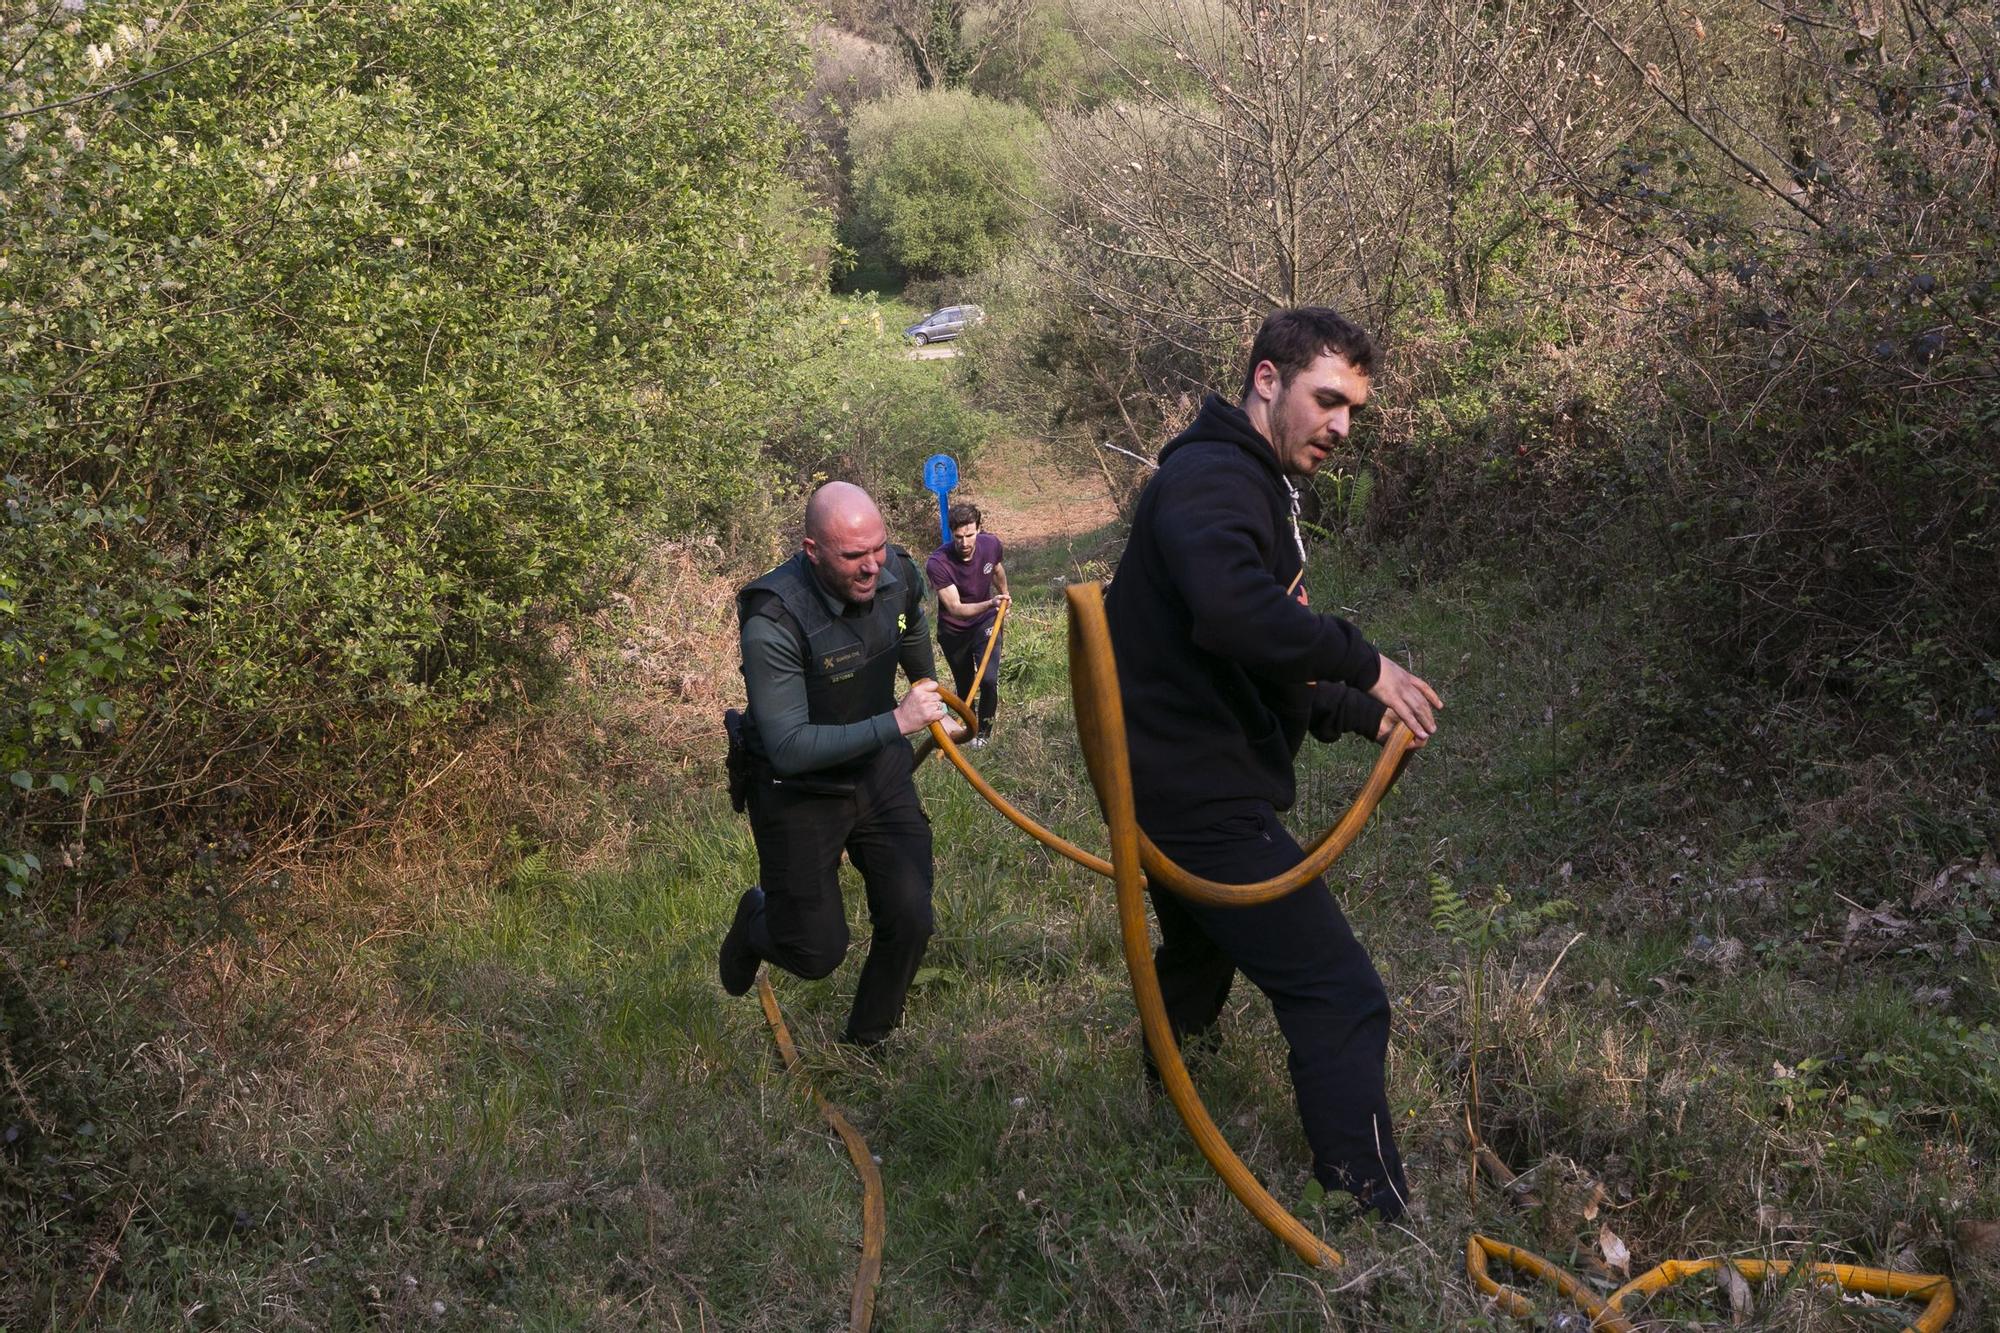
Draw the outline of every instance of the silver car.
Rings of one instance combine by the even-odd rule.
[[[935,311],[904,330],[904,338],[918,346],[955,339],[966,330],[983,322],[986,314],[979,305],[965,304],[945,307]]]

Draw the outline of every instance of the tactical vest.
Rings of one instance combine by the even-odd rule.
[[[895,709],[899,647],[915,593],[921,595],[913,563],[901,546],[891,546],[866,615],[832,616],[803,551],[745,587],[738,594],[739,626],[757,614],[786,625],[801,638],[809,723],[816,725],[841,725],[860,721]],[[746,729],[746,742],[755,753],[764,753],[753,726]]]

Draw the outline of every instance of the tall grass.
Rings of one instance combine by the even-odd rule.
[[[1995,964],[1962,897],[1879,948],[1822,909],[1874,888],[1798,862],[1771,824],[1793,796],[1744,795],[1735,769],[1664,748],[1621,721],[1628,634],[1613,611],[1539,598],[1523,581],[1468,571],[1418,587],[1321,559],[1314,604],[1345,607],[1446,695],[1445,725],[1333,880],[1397,1003],[1390,1086],[1419,1199],[1405,1229],[1345,1228],[1308,1196],[1307,1158],[1268,1005],[1240,986],[1197,1082],[1226,1134],[1273,1191],[1327,1227],[1349,1266],[1307,1273],[1227,1197],[1163,1100],[1146,1093],[1109,885],[1030,845],[936,762],[918,780],[938,838],[938,931],[899,1036],[865,1058],[834,1046],[856,972],[776,983],[814,1085],[841,1105],[883,1160],[889,1232],[878,1328],[1498,1329],[1462,1276],[1466,1232],[1493,1232],[1589,1274],[1608,1224],[1639,1265],[1719,1251],[1954,1270],[1972,1329],[1995,1310],[1995,1276],[1953,1242],[1955,1223],[2000,1211]],[[464,890],[377,889],[371,909],[294,928],[264,917],[237,940],[194,910],[153,926],[198,986],[104,941],[92,914],[10,951],[5,1006],[17,1087],[0,1117],[28,1128],[3,1161],[12,1249],[0,1302],[5,1327],[840,1328],[859,1239],[859,1190],[843,1153],[777,1059],[755,1003],[721,995],[712,953],[737,893],[757,872],[746,829],[700,764],[679,783],[620,787],[633,828],[618,854],[577,861],[519,838]],[[1074,841],[1103,845],[1068,718],[1059,603],[1031,552],[1018,552],[999,739],[979,757],[997,784]],[[1480,1130],[1533,1188],[1534,1210],[1466,1193],[1462,1133],[1472,1035],[1463,943],[1432,925],[1430,886],[1441,879],[1475,912],[1573,903],[1494,934],[1480,962]],[[1887,1328],[1881,1307],[1842,1306],[1797,1288],[1759,1293],[1762,1328]],[[1315,763],[1301,824],[1328,819],[1371,757],[1358,741]],[[1705,1287],[1661,1305],[1677,1318],[1727,1318],[1727,1300]],[[849,897],[858,955],[868,930],[858,891]]]

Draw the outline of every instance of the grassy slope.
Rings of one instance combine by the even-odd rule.
[[[1829,885],[1764,873],[1798,830],[1784,799],[1719,798],[1739,780],[1615,739],[1611,613],[1539,603],[1524,586],[1477,576],[1420,588],[1343,574],[1324,560],[1315,604],[1348,607],[1447,694],[1449,725],[1351,855],[1336,886],[1399,1002],[1391,1087],[1422,1203],[1410,1231],[1339,1233],[1350,1267],[1312,1276],[1264,1235],[1213,1180],[1165,1104],[1140,1092],[1136,1033],[1107,885],[1031,847],[937,763],[920,780],[939,840],[938,935],[901,1036],[876,1063],[831,1049],[855,975],[778,986],[816,1084],[846,1110],[884,1161],[890,1224],[879,1328],[1471,1328],[1488,1326],[1461,1275],[1465,1232],[1484,1228],[1581,1268],[1607,1222],[1642,1264],[1716,1250],[1947,1265],[1951,1221],[2000,1211],[1989,1162],[2000,1137],[1999,1086],[1991,951],[1957,950],[1964,919],[1885,940],[1904,957],[1811,932]],[[61,961],[7,997],[15,1060],[34,1096],[4,1113],[30,1130],[8,1161],[7,1223],[25,1237],[0,1290],[0,1326],[841,1328],[858,1233],[858,1189],[842,1151],[778,1064],[754,1000],[726,1001],[713,982],[713,945],[755,863],[746,831],[699,766],[678,792],[606,790],[611,819],[637,819],[623,854],[585,871],[533,852],[454,894],[378,890],[365,910],[233,942],[198,900],[148,938],[181,950],[173,974],[104,944],[99,921],[20,944],[8,983]],[[1058,605],[1046,580],[1075,559],[1068,549],[1043,568],[1020,552],[1000,742],[982,756],[995,781],[1078,842],[1103,841],[1069,731]],[[1269,1011],[1246,987],[1232,1002],[1226,1048],[1198,1077],[1224,1131],[1282,1199],[1303,1198],[1306,1160]],[[1542,1196],[1533,1214],[1466,1193],[1459,1141],[1473,1032],[1467,979],[1478,983],[1483,1128]],[[1887,1328],[1883,1314],[1791,1293],[1761,1302],[1773,1328]],[[1353,745],[1312,771],[1303,821],[1324,822],[1369,759]],[[1960,1272],[1970,1328],[1993,1316],[1994,1279],[1970,1264]],[[1433,924],[1433,900],[1463,900],[1456,931]],[[1727,1310],[1706,1287],[1680,1314]]]

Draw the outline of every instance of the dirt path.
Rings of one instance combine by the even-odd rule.
[[[1100,477],[1065,473],[1043,457],[1036,442],[1004,436],[984,446],[953,498],[979,504],[986,529],[1001,537],[1011,551],[1059,566],[1075,565],[1116,548],[1118,512]],[[1016,556],[1010,554],[1009,569],[1016,569]]]

